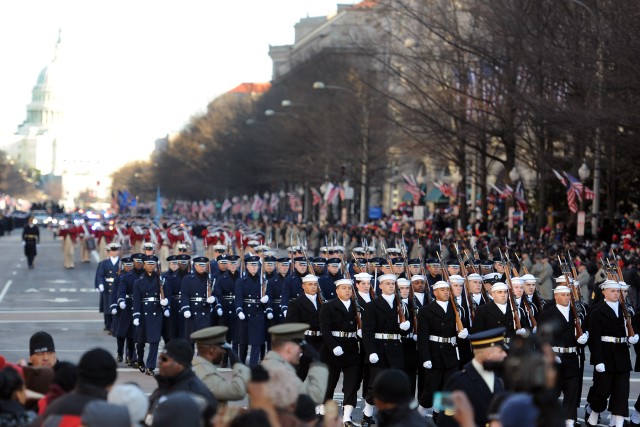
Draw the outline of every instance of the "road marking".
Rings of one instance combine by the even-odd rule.
[[[17,271],[13,271],[12,274],[13,275],[17,275]]]
[[[98,313],[97,308],[82,307],[80,308],[61,308],[59,309],[40,310],[35,308],[28,310],[23,309],[21,310],[0,310],[0,315],[11,314],[37,314],[58,313],[62,312],[77,313]]]
[[[32,320],[29,322],[33,324],[40,323],[95,323],[104,322],[104,319],[64,319],[58,320],[45,319],[41,320]],[[24,320],[0,320],[0,324],[26,323]]]
[[[0,303],[1,303],[6,294],[10,287],[12,283],[12,280],[8,280],[5,285],[5,286],[0,294]]]

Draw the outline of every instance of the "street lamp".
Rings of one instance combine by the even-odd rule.
[[[369,110],[365,102],[361,100],[357,92],[346,87],[335,85],[328,85],[320,81],[313,82],[313,89],[318,90],[335,90],[347,92],[353,95],[361,107],[363,119],[361,124],[362,144],[361,186],[360,193],[360,216],[359,220],[361,224],[365,224],[367,217],[367,193],[368,181],[367,174],[368,152],[369,126]]]
[[[577,220],[578,224],[578,229],[576,234],[579,236],[584,236],[584,226],[586,215],[584,209],[584,197],[585,187],[584,182],[589,178],[590,174],[590,170],[585,161],[578,170],[578,174],[581,181],[582,182],[580,202],[580,209]],[[595,229],[591,231],[594,233],[597,231]]]

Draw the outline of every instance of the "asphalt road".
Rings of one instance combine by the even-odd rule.
[[[62,261],[62,241],[53,239],[52,232],[41,228],[41,241],[33,270],[28,269],[20,241],[21,229],[0,238],[0,353],[8,360],[14,362],[28,358],[29,337],[35,332],[41,330],[47,331],[54,337],[58,359],[77,362],[86,350],[96,347],[102,347],[115,354],[116,340],[103,331],[102,314],[98,313],[99,294],[95,290],[93,282],[97,265],[93,260],[89,263],[80,263],[80,251],[76,249],[75,268],[70,270],[64,269]],[[118,370],[118,382],[136,382],[149,394],[157,385],[153,378],[121,365]],[[629,406],[631,410],[640,392],[640,375],[632,373]],[[583,407],[594,370],[587,364],[582,397]],[[358,406],[354,412],[354,421],[360,420],[363,403],[359,398]],[[608,425],[608,412],[602,416],[601,425]],[[342,393],[335,393],[336,400],[341,400]],[[579,412],[579,420],[583,419],[582,407]],[[232,404],[246,405],[246,400]],[[336,390],[340,392],[342,385],[340,381]]]

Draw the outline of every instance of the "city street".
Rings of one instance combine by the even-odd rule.
[[[15,362],[28,357],[29,337],[36,331],[43,330],[52,334],[59,359],[77,362],[84,351],[94,347],[102,347],[115,354],[115,339],[103,331],[102,315],[98,313],[98,296],[93,283],[96,267],[95,262],[82,264],[77,250],[75,269],[65,270],[62,264],[61,240],[54,240],[50,231],[41,228],[41,238],[34,270],[28,270],[20,241],[20,230],[15,230],[11,235],[0,238],[0,334],[0,352],[8,361]],[[156,386],[154,379],[122,365],[119,369],[118,382],[136,382],[149,394]],[[631,381],[630,408],[632,408],[640,389],[640,378],[633,372]],[[587,365],[583,390],[583,406],[591,381],[592,367]],[[360,420],[363,402],[359,400],[354,419]],[[608,415],[602,419],[602,425],[607,425]],[[341,393],[336,393],[336,400],[341,399]],[[233,403],[246,405],[246,401]],[[341,382],[336,390],[341,390]],[[581,409],[579,418],[583,417]]]

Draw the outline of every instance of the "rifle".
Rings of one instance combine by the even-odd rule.
[[[360,266],[358,260],[353,252],[351,252],[352,257],[353,261],[353,267],[355,272],[357,273],[361,273],[363,269]]]
[[[361,308],[358,303],[357,299],[355,295],[356,291],[355,285],[352,285],[353,289],[352,290],[351,300],[354,305],[356,314],[356,321],[358,329],[362,329],[362,321],[360,312]],[[347,267],[345,261],[341,258],[341,266],[343,273],[344,278],[352,280]]]
[[[575,327],[576,333],[576,338],[579,338],[583,333],[580,323],[580,319],[576,310],[575,297],[572,289],[569,280],[565,266],[562,262],[558,254],[558,260],[560,264],[561,269],[568,287],[570,291],[570,308],[574,316]]]
[[[165,299],[164,286],[164,279],[162,279],[162,271],[161,262],[158,262],[158,276],[159,292],[161,300]]]
[[[470,291],[466,268],[462,257],[459,248],[457,241],[454,245],[456,252],[457,257],[460,267],[460,272],[464,279],[464,290],[466,294],[467,303],[470,311],[470,321],[472,321],[475,316],[476,306]]]
[[[408,305],[409,312],[411,313],[412,323],[414,329],[414,333],[417,333],[417,314],[415,309],[414,298],[413,286],[410,281],[409,286]],[[407,254],[404,238],[404,234],[402,234],[401,252],[403,259],[403,265],[405,270],[405,274],[409,282],[412,275],[410,269],[408,265]]]
[[[396,282],[394,285],[395,287],[394,291],[395,297],[396,309],[400,323],[406,322],[406,319],[402,305],[400,292]],[[382,250],[385,258],[392,272],[393,272],[393,266],[390,259],[385,245],[381,243]]]
[[[533,311],[524,291],[523,290],[523,294],[521,298],[522,303],[524,306],[531,323],[532,328],[537,328],[537,321],[535,318]],[[508,255],[508,250],[509,249],[505,248],[506,260],[507,264],[505,269],[511,269],[514,273],[514,277],[519,277],[516,267],[512,265]],[[517,259],[520,260],[520,258],[514,253]]]
[[[426,275],[424,263],[422,256],[422,250],[421,252],[422,247],[419,243],[419,249],[418,254],[419,252],[420,267],[421,275],[425,276],[426,278]]]
[[[626,321],[627,333],[628,337],[631,337],[635,335],[632,325],[631,321],[631,317],[627,309],[625,299],[621,290],[619,299],[621,308]],[[616,260],[616,269],[619,279],[618,281],[624,281],[621,269],[618,262]]]
[[[307,268],[308,274],[314,275],[315,277],[315,273],[306,253],[303,246],[300,243],[300,239],[298,235],[298,242],[300,246],[300,250],[303,254],[304,257],[307,264]],[[322,305],[324,301],[324,297],[321,290],[320,285],[318,282],[316,289],[316,294],[318,303],[318,307]]]
[[[477,248],[477,245],[474,245],[472,249],[472,250],[474,257],[475,260],[480,260],[480,257],[479,252]],[[467,257],[468,259],[468,256]]]
[[[463,331],[464,326],[461,320],[454,297],[453,298],[453,293],[450,288],[449,298],[455,317],[456,326],[457,332]],[[436,252],[437,257],[441,266],[443,278],[443,280],[449,283],[449,276],[443,261],[441,257],[439,252]]]
[[[472,269],[475,274],[481,275],[479,271],[476,269],[475,265],[470,258],[466,250],[462,252],[465,254],[465,255]],[[481,279],[481,288],[480,286],[481,292],[482,298],[483,298],[485,302],[490,300],[490,299],[484,286]]]
[[[569,260],[572,273],[575,280],[577,281],[578,279],[577,269],[569,251],[567,251],[567,253]],[[576,290],[578,294],[578,298],[581,302],[582,300],[582,296],[580,286],[576,286]]]
[[[515,330],[521,329],[521,325],[520,318],[518,310],[516,306],[515,297],[513,293],[513,286],[511,282],[511,277],[510,273],[509,268],[504,268],[507,281],[509,298],[511,305],[513,316],[514,326]],[[499,249],[501,260],[504,264],[505,263],[503,255],[501,250]]]

